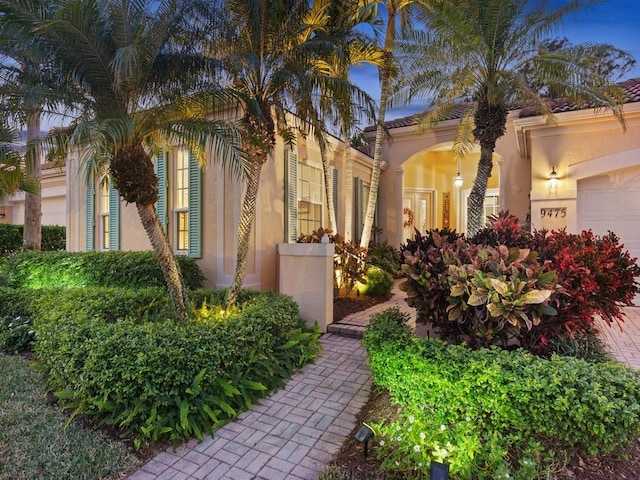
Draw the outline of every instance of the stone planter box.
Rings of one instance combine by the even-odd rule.
[[[277,245],[278,269],[278,292],[291,296],[299,306],[301,316],[309,327],[317,323],[322,333],[326,333],[328,324],[333,323],[333,258],[335,250],[335,245],[328,243],[313,244],[309,243],[285,243]]]

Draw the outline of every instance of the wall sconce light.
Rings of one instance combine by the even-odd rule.
[[[356,440],[363,444],[364,448],[364,455],[366,459],[368,455],[368,441],[375,435],[374,430],[370,426],[365,423],[363,423],[360,427],[355,436]]]
[[[1,213],[0,211],[0,219],[4,219],[6,218],[6,214],[3,210]]]
[[[449,480],[449,465],[441,463],[434,461],[432,461],[430,465],[430,480]]]
[[[553,166],[551,172],[549,176],[549,185],[550,189],[554,190],[557,188],[558,182],[558,176],[554,166]]]

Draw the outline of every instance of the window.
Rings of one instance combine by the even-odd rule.
[[[110,196],[109,181],[105,177],[100,185],[100,212],[99,210],[100,218],[100,248],[103,250],[109,250],[110,214]]]
[[[176,220],[176,246],[178,251],[188,251],[189,247],[189,154],[187,148],[181,148],[176,150],[175,173],[175,197],[174,208]]]
[[[322,226],[323,185],[323,176],[322,169],[302,163],[298,163],[298,235],[308,235]]]
[[[496,215],[500,212],[499,196],[495,195],[487,195],[484,200],[483,209],[484,207],[483,215],[481,221],[481,226],[484,227],[486,226],[488,216]]]

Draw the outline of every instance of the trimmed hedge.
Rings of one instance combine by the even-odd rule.
[[[318,332],[304,332],[297,305],[288,297],[272,293],[259,294],[254,293],[237,309],[227,313],[217,307],[218,314],[185,324],[168,321],[137,323],[129,319],[110,323],[102,319],[62,318],[55,322],[37,322],[37,338],[35,348],[41,367],[47,374],[49,388],[54,392],[63,408],[73,408],[75,413],[89,416],[104,424],[116,426],[136,435],[135,444],[139,448],[145,441],[166,438],[174,441],[195,436],[200,438],[215,427],[232,419],[269,391],[283,385],[283,380],[316,356],[319,349]]]
[[[98,287],[129,288],[165,287],[165,282],[160,267],[151,251],[139,252],[37,252],[30,251],[17,254],[7,259],[6,274],[9,286],[17,288]],[[194,259],[183,256],[176,256],[187,289],[196,289],[202,286],[204,275]]]
[[[551,360],[540,358],[522,350],[508,351],[495,348],[474,350],[458,345],[447,345],[438,340],[414,338],[405,322],[406,316],[396,308],[374,315],[364,339],[375,384],[389,390],[392,400],[403,409],[398,421],[375,426],[379,443],[376,452],[388,471],[414,478],[427,478],[430,460],[450,463],[452,478],[477,479],[513,478],[525,479],[544,478],[555,463],[576,447],[591,454],[606,453],[637,439],[640,432],[640,373],[613,362],[591,364],[583,360],[553,356]]]
[[[23,225],[7,224],[0,224],[0,256],[5,256],[13,254],[22,250],[23,236]],[[41,230],[42,234],[42,239],[41,246],[43,251],[56,251],[65,250],[66,246],[66,227],[55,225],[43,225]]]

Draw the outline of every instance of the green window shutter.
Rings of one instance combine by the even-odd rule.
[[[199,163],[193,154],[189,153],[189,196],[188,219],[188,256],[192,258],[202,258],[201,220],[201,181],[202,175]]]
[[[334,207],[334,210],[336,218],[336,222],[338,222],[338,171],[336,167],[329,167],[331,176],[332,184],[332,199]]]
[[[167,204],[167,189],[168,185],[167,180],[167,152],[162,149],[156,160],[156,174],[158,178],[158,200],[156,204],[156,209],[159,220],[166,235],[168,225]]]
[[[85,217],[85,251],[93,251],[95,248],[95,217],[94,196],[95,192],[93,178],[88,169],[87,170],[86,175],[87,175],[85,199],[86,206]]]
[[[114,250],[116,251],[120,249],[120,233],[119,229],[120,199],[119,193],[113,186],[111,181],[109,181],[109,250]]]
[[[288,151],[285,155],[285,239],[287,243],[296,243],[298,234],[298,195],[297,191],[298,183],[298,174],[297,170],[298,164],[296,152]]]
[[[355,222],[354,235],[356,242],[359,242],[363,232],[365,209],[366,208],[364,198],[364,188],[363,179],[356,177],[354,180],[354,218]]]

